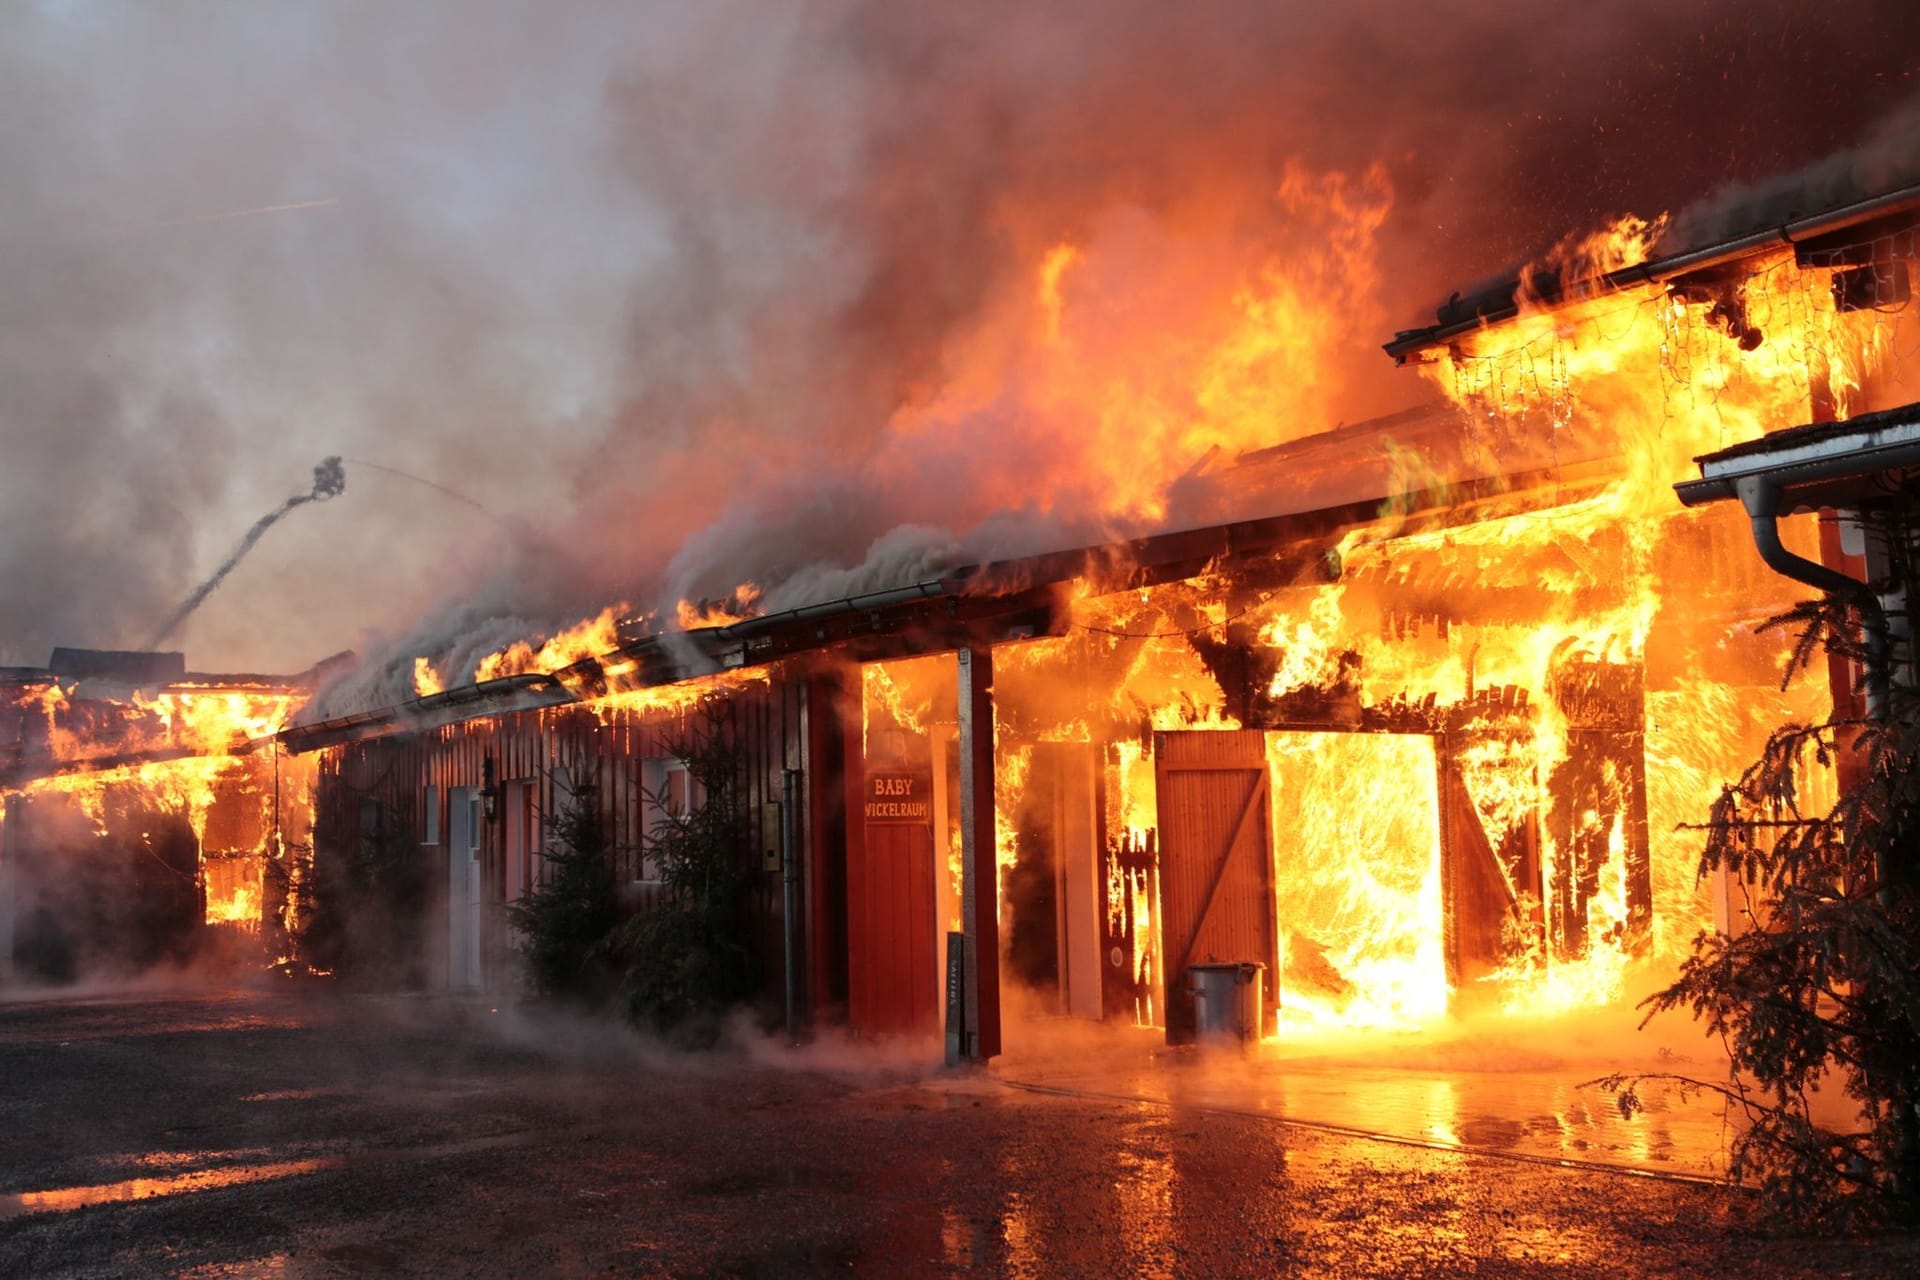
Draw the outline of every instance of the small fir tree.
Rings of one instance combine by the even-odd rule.
[[[1645,1002],[1650,1014],[1684,1007],[1723,1040],[1732,1061],[1725,1083],[1659,1074],[1617,1075],[1601,1081],[1629,1117],[1642,1108],[1640,1090],[1649,1079],[1722,1096],[1746,1121],[1731,1147],[1730,1181],[1758,1186],[1765,1214],[1790,1227],[1832,1230],[1920,1221],[1920,884],[1920,710],[1910,689],[1894,687],[1883,717],[1868,720],[1834,717],[1818,725],[1790,725],[1772,735],[1761,758],[1715,804],[1708,825],[1701,875],[1720,870],[1746,889],[1754,924],[1735,936],[1702,933],[1674,983]],[[1845,605],[1826,600],[1803,605],[1771,625],[1802,624],[1790,677],[1820,650],[1864,658]],[[1848,752],[1854,764],[1837,804],[1824,816],[1803,813],[1800,780],[1804,760],[1829,766]],[[1858,1110],[1858,1124],[1835,1128],[1816,1120],[1813,1094],[1837,1087]]]
[[[652,831],[649,851],[664,891],[659,905],[634,917],[623,930],[618,947],[626,968],[621,989],[628,1019],[637,1025],[704,1042],[717,1038],[724,1013],[752,997],[756,980],[749,940],[749,906],[752,878],[739,754],[726,733],[724,704],[708,704],[674,754],[688,772],[696,795],[683,812],[673,812],[664,794],[648,797],[664,813]]]
[[[560,810],[546,824],[551,840],[541,854],[545,874],[507,909],[510,921],[522,937],[520,951],[531,986],[542,995],[587,1007],[604,1007],[616,985],[613,939],[620,923],[612,845],[593,787],[583,786],[570,790]]]

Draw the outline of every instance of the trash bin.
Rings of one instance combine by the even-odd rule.
[[[1264,965],[1256,962],[1200,963],[1188,967],[1188,989],[1194,1004],[1196,1037],[1203,1042],[1231,1042],[1248,1046],[1258,1041],[1262,1031],[1262,989]]]

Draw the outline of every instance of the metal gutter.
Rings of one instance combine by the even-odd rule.
[[[1920,207],[1920,185],[1914,185],[1823,213],[1795,220],[1731,240],[1572,282],[1554,299],[1541,305],[1545,310],[1555,310],[1585,300],[1633,288],[1662,284],[1677,277],[1707,270],[1774,248],[1790,247],[1803,240],[1840,231],[1880,217]],[[1464,320],[1401,332],[1382,349],[1399,363],[1458,337],[1516,319],[1522,308],[1517,301]],[[1521,286],[1516,279],[1513,292],[1516,300]]]
[[[1889,620],[1881,600],[1867,583],[1789,551],[1781,539],[1777,520],[1791,508],[1776,477],[1764,474],[1746,474],[1734,482],[1736,493],[1749,517],[1752,536],[1762,561],[1776,573],[1852,604],[1858,610],[1865,647],[1864,669],[1867,718],[1884,720],[1889,706],[1891,677]]]
[[[1742,483],[1761,477],[1784,499],[1796,487],[1849,476],[1920,467],[1920,420],[1847,434],[1835,435],[1802,444],[1783,443],[1779,449],[1745,452],[1729,459],[1709,455],[1697,460],[1703,473],[1699,479],[1677,483],[1674,488],[1681,502],[1688,507],[1740,497]]]
[[[352,713],[317,722],[290,726],[273,735],[245,744],[248,750],[276,742],[292,753],[299,754],[337,744],[377,736],[397,728],[437,728],[508,711],[527,710],[563,705],[579,700],[556,676],[542,673],[527,673],[451,689],[383,709]],[[527,695],[534,699],[521,706],[501,705],[513,701],[517,695]]]
[[[961,579],[933,579],[897,588],[870,592],[758,616],[720,627],[708,628],[681,633],[688,637],[712,637],[729,641],[746,640],[789,623],[885,608],[902,603],[954,594]]]

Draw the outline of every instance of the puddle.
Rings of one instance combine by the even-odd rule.
[[[61,1212],[102,1204],[131,1202],[291,1177],[341,1165],[343,1158],[331,1157],[265,1164],[230,1166],[158,1178],[139,1178],[111,1183],[20,1194],[0,1197],[0,1221],[36,1213]]]
[[[439,1144],[427,1147],[353,1151],[335,1155],[265,1163],[231,1164],[163,1177],[136,1178],[100,1184],[0,1196],[0,1222],[34,1214],[65,1212],[105,1204],[130,1203],[288,1178],[326,1170],[435,1159],[529,1144],[543,1136],[536,1131],[520,1131]]]

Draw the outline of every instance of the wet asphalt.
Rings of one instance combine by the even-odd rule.
[[[818,1045],[797,1051],[764,1040],[728,1053],[671,1053],[618,1029],[497,1005],[343,994],[326,988],[24,999],[0,1004],[0,1276],[1013,1276],[1920,1275],[1920,1242],[1907,1235],[1828,1242],[1767,1235],[1744,1198],[1711,1185],[1550,1160],[1551,1149],[1498,1129],[1491,1145],[1363,1137],[1315,1122],[1384,1087],[1376,1074],[1338,1082],[1302,1067],[1286,1106],[1248,1105],[1246,1078],[1197,1072],[1189,1059],[1114,1049],[1128,1065],[1098,1074],[1074,1053],[1014,1055],[987,1074],[937,1071],[919,1048]],[[1497,1094],[1501,1082],[1455,1072],[1451,1097]],[[1499,1108],[1472,1100],[1461,1115],[1484,1122]]]

